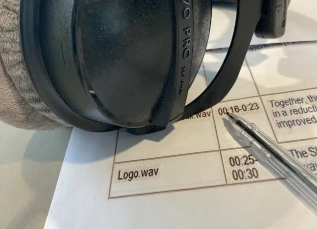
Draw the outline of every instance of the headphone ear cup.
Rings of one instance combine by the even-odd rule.
[[[73,111],[86,119],[102,123],[107,123],[109,120],[99,112],[96,105],[91,102],[90,96],[83,84],[74,56],[75,50],[74,44],[76,35],[73,32],[73,25],[74,5],[76,1],[72,0],[60,0],[48,1],[42,0],[40,8],[39,37],[41,49],[41,52],[47,73],[54,88],[65,103]]]
[[[77,60],[78,66],[87,88],[93,92],[93,100],[110,120],[117,125],[129,128],[138,128],[150,125],[163,126],[176,121],[182,116],[189,87],[197,74],[203,59],[209,36],[211,20],[211,0],[194,1],[190,0],[170,1],[171,0],[125,1],[120,0],[112,1],[90,1],[80,0],[76,6],[75,28],[76,40]]]
[[[211,22],[212,12],[212,0],[201,0],[199,1],[193,1],[193,8],[195,17],[194,18],[194,35],[193,50],[192,69],[192,73],[190,77],[190,85],[192,84],[200,68],[203,58],[205,54],[209,38]]]
[[[20,45],[19,12],[20,0],[0,0],[0,96],[1,100],[0,107],[0,120],[17,127],[28,129],[51,129],[63,125],[67,125],[52,112],[46,105],[37,92],[31,81],[25,66],[22,51]]]

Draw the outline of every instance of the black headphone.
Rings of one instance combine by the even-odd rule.
[[[288,0],[240,0],[237,4],[237,15],[234,35],[226,59],[214,80],[202,94],[189,105],[185,106],[188,91],[200,67],[206,50],[210,29],[212,0],[114,0],[110,1],[94,0],[21,0],[20,16],[21,44],[26,65],[32,81],[41,97],[47,105],[57,116],[70,125],[89,131],[109,131],[124,127],[133,134],[143,134],[163,129],[169,124],[191,116],[212,107],[223,99],[236,81],[254,32],[258,37],[275,38],[282,36],[285,30]]]

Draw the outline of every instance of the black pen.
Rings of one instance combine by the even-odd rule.
[[[303,165],[295,159],[288,154],[287,151],[280,146],[272,139],[260,130],[254,125],[243,119],[233,114],[227,113],[229,120],[232,125],[238,132],[241,137],[251,146],[255,146],[259,149],[258,156],[264,161],[270,164],[278,171],[289,181],[294,185],[297,190],[301,193],[317,208],[317,180],[315,176]]]

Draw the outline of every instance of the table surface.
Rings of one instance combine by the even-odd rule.
[[[66,150],[69,140],[71,129],[66,128],[50,131],[29,131],[17,129],[0,122],[0,218],[0,229],[15,229],[23,228],[32,229],[39,229],[44,227],[45,222],[54,192]]]

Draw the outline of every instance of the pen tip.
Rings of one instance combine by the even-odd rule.
[[[227,112],[226,114],[229,118],[233,119],[233,115],[232,117],[231,113]]]
[[[234,114],[232,114],[228,112],[226,113],[227,115],[229,120],[234,121],[232,122],[236,122],[240,119]]]

